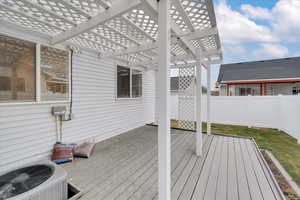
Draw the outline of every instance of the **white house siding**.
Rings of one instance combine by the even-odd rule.
[[[63,122],[63,142],[76,142],[88,139],[93,139],[100,141],[113,136],[154,121],[155,105],[155,71],[144,71],[143,78],[143,98],[138,99],[118,100],[115,99],[115,62],[100,60],[96,55],[88,53],[74,54],[73,67],[73,110],[75,117],[72,121]],[[17,165],[48,157],[56,140],[56,125],[54,117],[51,114],[51,108],[55,104],[30,104],[28,105],[18,105],[0,106],[0,171],[5,170]]]

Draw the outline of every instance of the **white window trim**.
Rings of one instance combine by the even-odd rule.
[[[144,89],[143,87],[144,83],[143,77],[144,79],[144,72],[140,69],[127,65],[118,63],[116,64],[115,65],[115,99],[116,101],[129,100],[139,100],[143,99],[143,95]],[[118,75],[117,77],[118,70],[118,66],[122,67],[127,68],[130,70],[130,97],[118,97]],[[132,72],[133,70],[137,70],[141,72],[142,72],[142,95],[139,97],[133,97],[132,94]]]
[[[70,51],[65,48],[50,46],[51,45],[45,43],[37,42],[16,36],[11,36],[4,33],[0,33],[9,37],[13,37],[17,39],[24,40],[35,44],[36,49],[36,53],[35,58],[36,56],[35,76],[36,80],[35,81],[35,89],[36,87],[35,95],[35,99],[31,101],[21,101],[23,100],[12,102],[0,102],[0,107],[3,106],[24,105],[29,105],[50,104],[69,104],[71,101],[71,95],[70,97],[71,91],[71,82],[70,84],[71,76],[71,55]],[[40,65],[41,45],[50,47],[66,51],[69,51],[69,63],[68,70],[69,74],[68,79],[68,98],[67,100],[49,101],[41,101],[41,93],[40,82],[41,84],[40,75]]]
[[[36,102],[39,103],[41,102],[41,89],[40,85],[41,87],[41,82],[40,77],[41,79],[40,73],[41,73],[40,69],[41,59],[40,61],[41,55],[41,44],[37,43],[39,44],[36,44],[36,82],[35,80],[36,88]]]

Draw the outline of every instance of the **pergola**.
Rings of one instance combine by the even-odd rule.
[[[50,45],[62,44],[97,53],[102,58],[111,58],[120,60],[131,66],[138,66],[148,69],[158,70],[159,90],[159,139],[158,143],[159,149],[159,200],[170,200],[170,111],[169,107],[170,85],[170,68],[178,68],[189,65],[196,66],[196,106],[197,125],[201,124],[201,97],[202,93],[201,76],[201,67],[207,68],[207,83],[208,91],[207,98],[208,102],[207,106],[208,112],[207,120],[208,124],[208,133],[210,133],[210,119],[209,115],[210,103],[210,65],[219,63],[223,60],[212,0],[81,0],[0,0],[0,23],[6,23],[39,34],[48,39]],[[202,133],[201,126],[197,126],[196,154],[201,156],[202,146]]]

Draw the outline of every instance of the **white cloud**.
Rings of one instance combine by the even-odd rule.
[[[245,13],[245,17],[246,16],[253,19],[264,19],[269,20],[273,18],[272,13],[267,8],[257,7],[253,7],[252,5],[246,4],[244,4],[241,6],[241,10]]]
[[[282,38],[284,40],[292,42],[299,42],[300,40],[300,0],[280,0],[276,3],[275,7],[272,10],[273,18],[274,18],[271,22],[275,33],[276,33],[278,37]]]
[[[240,45],[232,45],[228,44],[224,46],[224,51],[226,51],[226,53],[233,55],[245,56],[246,54],[246,50],[244,46]]]
[[[246,17],[253,19],[262,19],[269,20],[269,24],[272,29],[273,34],[274,34],[279,38],[286,41],[291,42],[300,42],[300,0],[279,0],[272,9],[268,10],[270,9],[260,7],[256,7],[246,4],[241,5],[241,9]]]
[[[223,0],[217,5],[216,9],[216,13],[218,25],[221,37],[223,44],[239,44],[247,42],[277,42],[279,41],[278,37],[274,34],[272,32],[268,26],[259,25],[252,20],[248,17],[237,11],[231,9],[231,7],[227,4],[225,0]]]
[[[300,56],[300,51],[293,53],[293,55],[291,56],[298,57]]]
[[[263,59],[270,58],[280,58],[288,56],[289,53],[288,48],[282,45],[278,44],[276,44],[264,43],[259,46],[261,47],[257,49],[252,52],[252,55],[257,58],[265,58]]]

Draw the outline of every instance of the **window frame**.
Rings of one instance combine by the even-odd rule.
[[[37,71],[36,77],[38,81],[38,83],[36,80],[36,91],[39,91],[37,92],[36,93],[36,101],[41,104],[53,103],[70,103],[71,101],[71,95],[70,97],[71,91],[71,82],[70,84],[71,78],[71,54],[70,50],[61,48],[54,47],[50,45],[47,44],[37,43],[36,49],[38,49],[37,54],[38,59],[36,61],[36,73]],[[41,81],[40,77],[41,73],[41,46],[44,46],[54,48],[68,52],[68,96],[67,100],[58,100],[54,101],[50,100],[41,100],[41,90],[40,85],[41,87]]]
[[[71,78],[71,52],[67,48],[63,48],[54,46],[41,42],[37,42],[19,37],[15,36],[11,36],[6,34],[0,33],[1,34],[5,36],[12,37],[16,39],[24,40],[33,43],[35,46],[36,51],[35,54],[35,85],[35,97],[36,98],[31,101],[5,102],[0,102],[0,106],[20,105],[24,105],[53,104],[63,104],[70,103],[71,101],[71,95],[70,97],[71,91],[71,82],[70,84]],[[40,86],[41,82],[40,78],[41,78],[40,74],[41,70],[41,45],[50,47],[66,51],[68,51],[68,98],[67,100],[49,101],[41,101],[41,90]]]
[[[144,97],[143,96],[143,71],[139,69],[133,68],[131,68],[131,85],[130,90],[131,88],[131,94],[132,98],[136,99]],[[141,76],[142,81],[141,81],[142,83],[141,88],[142,86],[141,91],[142,89],[141,94],[142,95],[135,97],[134,98],[132,94],[133,84],[132,78],[133,76],[133,71],[135,70],[140,72],[142,77]]]
[[[115,100],[119,101],[120,100],[138,100],[143,99],[143,83],[144,83],[143,79],[144,75],[144,71],[139,68],[128,65],[122,64],[123,63],[119,63],[115,64]],[[118,66],[122,67],[127,68],[130,70],[130,82],[129,86],[130,92],[129,90],[130,94],[129,97],[118,97]],[[132,92],[132,72],[133,70],[137,70],[141,72],[142,78],[142,92],[141,96],[137,97],[133,97]]]

